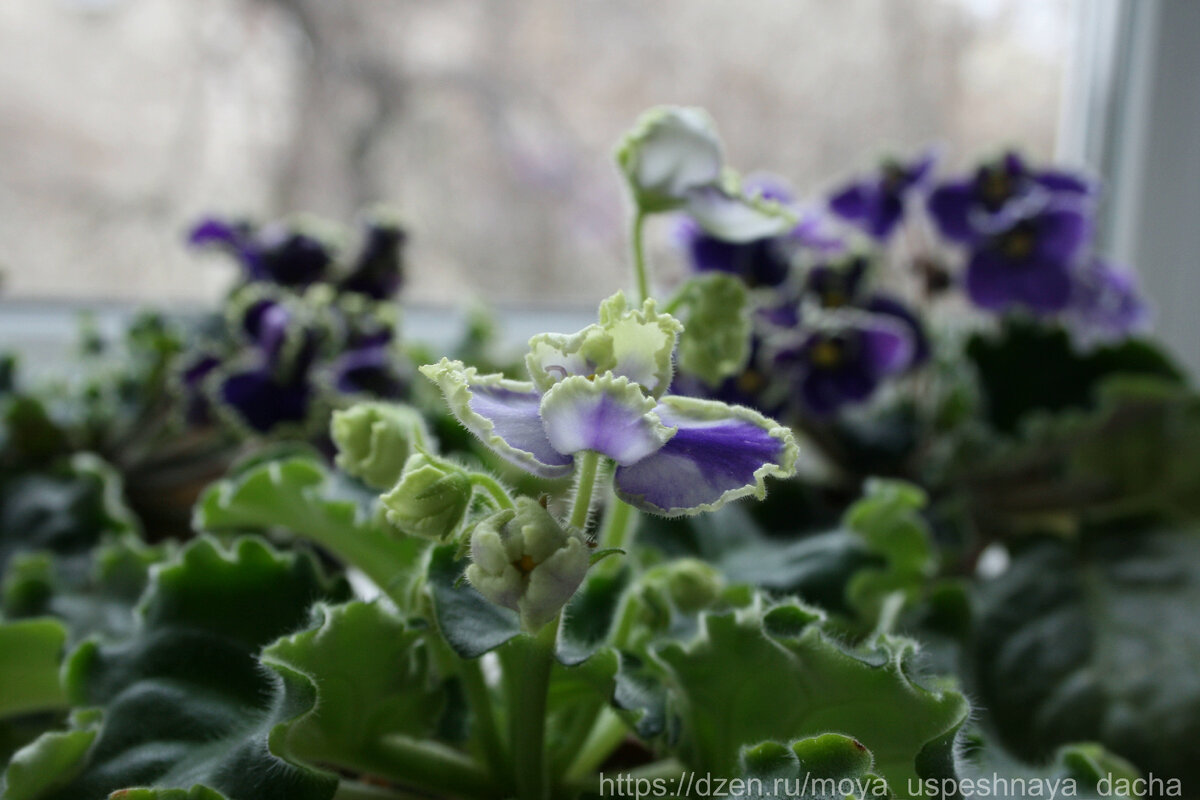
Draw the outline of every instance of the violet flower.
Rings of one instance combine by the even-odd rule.
[[[998,158],[980,165],[973,175],[941,184],[930,195],[927,201],[928,210],[942,235],[954,242],[969,243],[981,236],[1009,226],[1013,217],[1057,198],[1081,200],[1094,193],[1094,184],[1081,176],[1058,170],[1033,170],[1017,154],[1010,151]]]
[[[652,299],[639,309],[629,309],[620,292],[600,306],[600,321],[574,334],[542,334],[532,339],[526,363],[532,382],[511,381],[498,374],[481,375],[457,361],[443,360],[420,370],[441,388],[455,417],[494,452],[527,471],[550,478],[571,474],[576,454],[592,451],[614,460],[614,490],[621,499],[642,510],[670,517],[711,510],[744,495],[765,496],[765,477],[792,475],[798,449],[790,431],[751,409],[705,400],[664,394],[672,380],[672,356],[681,326],[672,316],[657,313]]]
[[[930,344],[923,325],[914,312],[900,300],[886,293],[868,291],[866,278],[871,264],[863,254],[853,254],[839,260],[823,262],[812,267],[806,275],[801,298],[811,298],[821,308],[828,311],[849,308],[892,317],[906,328],[913,346],[913,354],[909,368],[925,363],[930,353]]]
[[[248,281],[268,281],[282,286],[303,287],[325,279],[334,259],[325,244],[313,236],[297,231],[280,222],[258,227],[246,222],[234,222],[213,218],[202,220],[193,228],[188,237],[189,244],[200,247],[212,247],[228,253],[241,263]]]
[[[370,335],[353,337],[342,354],[335,358],[331,365],[333,386],[340,392],[348,394],[366,394],[381,398],[398,398],[404,395],[407,385],[395,369],[396,359],[392,351],[394,334],[389,328]]]
[[[852,313],[840,315],[834,325],[813,330],[792,346],[779,350],[774,358],[778,369],[794,374],[798,398],[804,410],[816,416],[828,416],[848,405],[860,403],[870,398],[882,382],[907,370],[913,362],[914,353],[912,339],[900,323],[883,315]]]
[[[215,389],[220,408],[233,413],[236,419],[256,433],[265,434],[284,424],[302,424],[308,420],[314,393],[310,378],[310,370],[316,357],[318,340],[315,331],[309,326],[296,324],[293,313],[281,303],[265,301],[251,306],[247,326],[257,340],[251,366],[226,374]]]
[[[832,212],[863,230],[876,240],[886,241],[903,219],[907,195],[922,184],[931,173],[937,156],[930,150],[909,164],[887,159],[877,173],[853,182],[837,190],[830,198],[828,204]]]
[[[337,283],[340,289],[364,294],[377,300],[385,300],[394,296],[399,290],[403,282],[404,274],[402,250],[407,238],[405,232],[394,221],[383,219],[372,219],[367,224],[366,238],[358,255],[349,272]]]
[[[1010,227],[978,241],[967,267],[966,282],[967,293],[975,305],[986,309],[1000,311],[1020,306],[1037,315],[1062,311],[1070,301],[1072,290],[1072,269],[1089,238],[1091,225],[1088,217],[1078,205],[1060,203],[1051,205],[1018,218]]]

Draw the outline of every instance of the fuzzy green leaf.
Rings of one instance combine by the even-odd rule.
[[[865,800],[869,798],[889,798],[893,796],[885,781],[871,771],[873,759],[869,750],[854,738],[834,733],[830,733],[799,740],[789,746],[776,742],[766,742],[743,749],[740,759],[742,766],[742,785],[736,787],[739,793],[730,796],[738,800],[824,800],[833,796],[843,800]]]
[[[430,736],[445,701],[445,691],[436,680],[426,639],[429,629],[411,627],[376,604],[356,602],[334,608],[320,606],[314,611],[314,627],[276,641],[263,652],[262,662],[281,674],[298,676],[311,682],[317,698],[313,707],[302,715],[278,726],[271,734],[271,751],[302,763],[384,775],[399,780],[405,776],[392,774],[381,743],[389,734],[422,738]]]
[[[395,534],[382,522],[376,496],[341,479],[312,456],[295,456],[261,463],[206,489],[194,511],[195,528],[212,531],[263,531],[283,529],[321,545],[348,564],[358,567],[402,607],[408,606],[409,591],[416,578],[417,564],[425,547],[420,540]]]
[[[875,754],[877,771],[896,788],[944,763],[953,743],[954,733],[967,717],[969,705],[960,693],[927,689],[912,679],[909,662],[915,646],[906,640],[879,637],[869,652],[845,651],[823,631],[819,612],[791,603],[766,608],[760,600],[742,611],[702,616],[702,634],[686,645],[672,641],[655,649],[655,659],[665,670],[674,706],[681,719],[680,755],[690,767],[716,775],[735,776],[740,749],[746,744],[768,740],[789,741],[832,731],[855,737]]]
[[[1147,772],[1181,778],[1186,786],[1200,781],[1200,766],[1185,743],[1200,740],[1200,683],[1196,679],[1196,665],[1200,660],[1200,633],[1193,614],[1200,605],[1200,536],[1194,531],[1121,531],[1089,534],[1078,548],[1058,540],[1038,542],[1017,556],[1008,570],[982,591],[973,655],[979,691],[1007,745],[1027,760],[1045,759],[1060,745],[1076,741],[1097,741]]]
[[[315,700],[310,682],[293,675],[264,673],[256,658],[259,648],[303,624],[311,603],[345,598],[344,582],[327,583],[310,556],[278,554],[256,539],[240,539],[229,551],[204,538],[189,545],[176,560],[159,567],[140,607],[136,634],[120,642],[87,641],[72,653],[63,671],[68,696],[74,704],[102,709],[102,720],[93,715],[77,718],[71,731],[44,735],[16,755],[6,780],[28,788],[19,796],[33,800],[99,798],[119,789],[148,786],[187,789],[199,783],[221,792],[230,800],[327,800],[333,793],[335,779],[288,764],[268,751],[268,738],[276,726],[310,712]],[[47,776],[28,766],[55,764],[55,775]]]

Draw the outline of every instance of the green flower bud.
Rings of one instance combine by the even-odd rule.
[[[399,478],[407,460],[416,447],[424,447],[431,437],[419,412],[408,406],[378,402],[359,403],[348,409],[337,411],[332,416],[331,435],[338,450],[336,461],[338,467],[376,489],[388,489],[394,486]]]
[[[416,453],[409,457],[404,466],[400,480],[392,490],[381,497],[388,521],[404,534],[444,541],[457,531],[469,507],[472,491],[470,479],[462,470],[438,464],[422,453]]]
[[[631,187],[642,211],[653,213],[683,206],[690,191],[718,183],[723,169],[721,146],[712,120],[704,110],[695,108],[659,107],[646,112],[618,146],[617,160]]]
[[[718,600],[725,584],[723,577],[716,568],[700,560],[688,558],[673,562],[663,567],[664,573],[663,579],[669,596],[676,607],[684,613],[692,613],[711,606]]]
[[[467,568],[466,577],[478,591],[494,603],[518,611],[526,630],[537,630],[555,618],[580,585],[589,567],[590,556],[587,546],[579,534],[565,529],[537,502],[529,498],[518,498],[517,508],[500,511],[479,522],[471,538],[472,564]]]

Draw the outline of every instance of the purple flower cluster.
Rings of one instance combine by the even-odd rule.
[[[189,233],[188,242],[193,246],[221,251],[233,257],[241,265],[245,282],[264,282],[295,289],[302,289],[320,283],[331,284],[339,290],[359,293],[381,300],[393,297],[402,285],[404,273],[402,249],[407,236],[396,223],[385,215],[373,215],[366,220],[364,236],[359,252],[343,266],[338,263],[336,249],[326,236],[285,222],[274,222],[259,226],[249,222],[208,218],[200,221]]]
[[[192,245],[216,248],[233,256],[243,269],[244,282],[230,297],[228,319],[187,360],[179,376],[187,420],[194,425],[211,424],[219,418],[254,436],[319,424],[330,407],[343,403],[345,397],[399,398],[407,392],[411,367],[398,351],[398,325],[391,307],[384,302],[398,292],[403,278],[402,251],[405,235],[395,223],[377,216],[368,220],[361,247],[354,257],[340,265],[337,250],[324,237],[280,223],[259,226],[208,219],[195,226],[188,237]]]
[[[1146,323],[1146,310],[1130,276],[1095,255],[1092,239],[1096,185],[1087,179],[1065,171],[1033,168],[1014,152],[982,163],[971,174],[936,183],[934,151],[927,151],[911,161],[886,160],[878,170],[834,189],[821,210],[801,207],[778,182],[763,182],[757,191],[790,207],[801,222],[786,234],[737,242],[722,240],[688,220],[681,223],[679,241],[694,271],[723,271],[740,277],[753,291],[756,304],[751,358],[746,370],[714,388],[680,375],[679,390],[752,405],[768,412],[824,416],[869,399],[883,383],[911,372],[930,357],[930,342],[914,302],[903,300],[904,293],[873,288],[871,273],[895,250],[888,247],[901,229],[912,226],[905,238],[910,248],[934,230],[942,239],[936,250],[911,255],[911,270],[881,276],[893,287],[920,277],[918,289],[906,293],[917,300],[928,300],[928,269],[949,251],[963,253],[962,268],[938,274],[948,286],[959,285],[973,306],[994,313],[1023,312],[1070,328],[1082,346],[1124,338]]]

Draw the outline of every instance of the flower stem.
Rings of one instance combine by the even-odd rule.
[[[599,536],[599,546],[606,549],[611,548],[620,549],[629,552],[633,542],[638,517],[634,508],[612,494]],[[619,558],[609,558],[594,566],[594,570],[614,573],[625,560]]]
[[[639,303],[644,303],[650,296],[648,268],[644,244],[644,230],[645,214],[639,208],[633,215],[631,227],[631,243],[634,269],[639,298]]]
[[[523,634],[509,641],[501,654],[508,711],[513,774],[518,798],[522,800],[548,800],[550,793],[549,775],[545,755],[545,722],[549,683],[559,622],[557,618],[533,635]]]
[[[516,507],[501,483],[491,476],[480,472],[469,472],[468,477],[472,485],[484,490],[500,509],[511,509]]]
[[[508,757],[505,746],[499,735],[493,710],[493,700],[484,678],[479,659],[461,659],[460,664],[460,676],[474,717],[473,724],[473,733],[478,737],[485,762],[497,782],[503,780],[507,773]]]
[[[600,463],[600,455],[597,451],[588,451],[581,452],[576,458],[576,464],[577,484],[568,523],[582,532],[586,528]]]
[[[597,770],[626,738],[629,732],[629,728],[619,715],[606,707],[597,719],[592,731],[564,774],[564,780],[568,783],[574,783],[582,780]]]

